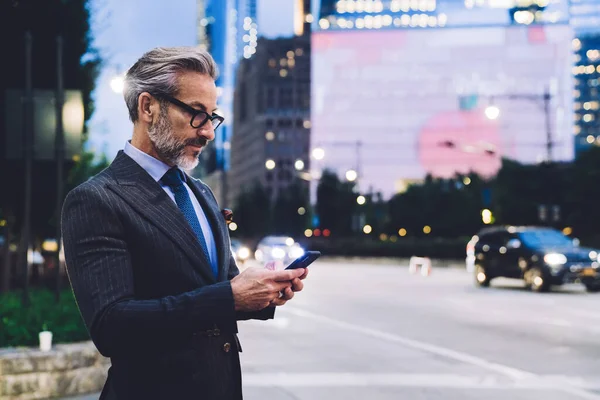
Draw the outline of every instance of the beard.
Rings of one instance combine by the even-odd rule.
[[[176,136],[167,114],[167,108],[162,106],[158,120],[148,128],[148,132],[149,138],[154,147],[157,154],[163,162],[169,165],[175,165],[184,170],[190,170],[195,168],[198,164],[201,151],[195,156],[186,155],[186,146],[191,145],[205,147],[208,141],[204,138],[198,137],[191,139],[181,139]]]

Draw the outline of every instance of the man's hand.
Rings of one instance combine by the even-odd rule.
[[[283,305],[285,302],[293,297],[293,290],[294,286],[301,291],[303,285],[299,278],[307,276],[305,269],[286,270],[272,271],[261,268],[248,268],[231,280],[231,286],[232,288],[236,311],[256,311],[261,310],[271,305]]]
[[[287,301],[292,299],[294,296],[294,292],[298,292],[302,290],[304,286],[302,280],[304,280],[308,274],[308,269],[304,268],[305,272],[299,277],[292,280],[291,283],[291,287],[285,288],[280,294],[278,298],[271,301],[271,305],[279,306],[284,305]]]

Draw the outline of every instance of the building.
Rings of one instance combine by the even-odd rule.
[[[570,0],[570,20],[571,24],[574,28],[577,35],[587,35],[591,33],[600,33],[600,2],[597,0]]]
[[[233,129],[233,101],[236,71],[240,60],[250,58],[255,54],[258,38],[258,28],[256,20],[256,0],[198,0],[197,6],[198,10],[198,44],[210,52],[218,66],[220,71],[220,75],[216,82],[219,97],[218,102],[220,111],[225,118],[224,124],[217,130],[214,144],[203,154],[202,167],[203,177],[212,187],[218,200],[224,205],[226,200],[226,172],[229,168],[230,158],[230,142]]]
[[[273,199],[292,182],[302,178],[306,179],[309,166],[310,122],[310,68],[311,62],[310,37],[308,33],[301,36],[279,39],[259,39],[256,54],[250,59],[245,59],[240,63],[237,73],[234,100],[234,132],[231,143],[231,164],[228,174],[227,204],[233,205],[245,190],[258,183],[267,189]]]
[[[568,1],[406,0],[335,1],[335,13],[314,15],[312,46],[311,154],[318,156],[311,161],[313,175],[325,169],[333,169],[340,177],[357,175],[358,190],[380,192],[388,198],[429,174],[444,178],[473,171],[485,176],[493,176],[500,168],[502,156],[526,163],[535,163],[547,160],[568,161],[574,157],[573,118],[573,57],[571,46],[574,34],[569,22],[569,5]],[[547,90],[551,94],[548,113],[544,112],[544,94]],[[313,7],[313,12],[332,8],[329,1],[326,7]],[[496,116],[485,112],[495,108]]]
[[[573,46],[576,56],[575,60],[576,64],[573,68],[573,72],[575,76],[574,131],[576,138],[575,148],[577,153],[587,149],[591,146],[600,145],[600,97],[599,93],[600,87],[600,33],[586,33],[573,40]]]

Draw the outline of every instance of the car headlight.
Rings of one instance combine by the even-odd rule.
[[[301,257],[303,254],[304,256],[304,250],[300,247],[293,247],[290,251],[290,257],[295,259],[296,258]]]
[[[549,265],[553,265],[555,266],[559,265],[563,265],[567,262],[567,258],[564,254],[556,253],[549,253],[544,256],[544,262]]]
[[[250,255],[250,249],[246,247],[242,247],[238,250],[237,254],[239,258],[239,259],[244,260],[248,259]]]
[[[282,259],[284,258],[286,254],[284,250],[280,248],[273,248],[271,252],[271,254],[273,258]]]

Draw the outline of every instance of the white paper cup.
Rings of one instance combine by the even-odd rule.
[[[43,331],[39,333],[39,337],[40,349],[42,351],[50,351],[52,347],[52,341],[53,335],[51,331]]]

